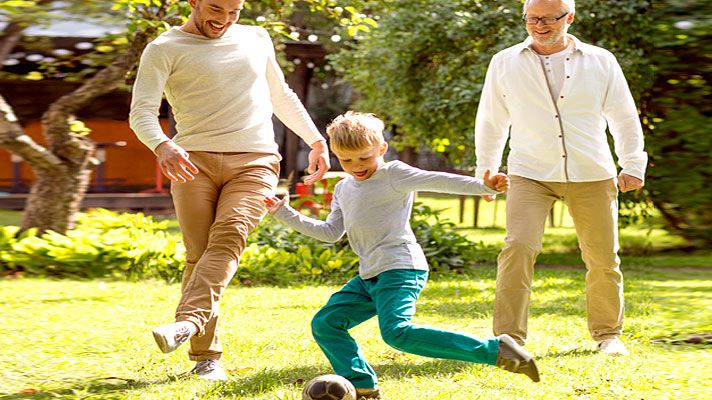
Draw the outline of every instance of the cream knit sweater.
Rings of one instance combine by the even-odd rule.
[[[158,120],[160,103],[164,92],[174,112],[177,134],[172,140],[187,151],[240,152],[257,152],[278,154],[278,147],[275,141],[272,120],[273,113],[308,144],[323,139],[296,95],[287,85],[275,57],[274,47],[268,34],[262,27],[234,25],[221,38],[213,39],[185,32],[175,27],[162,34],[149,44],[143,53],[133,91],[130,115],[130,125],[140,140],[153,151],[163,141],[170,140],[163,131]]]

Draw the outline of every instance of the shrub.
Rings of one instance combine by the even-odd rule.
[[[110,276],[131,278],[156,277],[171,281],[177,280],[180,276],[184,260],[184,248],[178,237],[168,234],[165,229],[168,222],[156,222],[150,217],[140,213],[132,214],[120,214],[101,209],[97,209],[78,215],[77,228],[64,234],[48,231],[38,236],[37,231],[33,229],[24,232],[16,238],[17,227],[3,227],[0,231],[0,269],[22,271],[29,274],[47,276],[91,278]]]
[[[79,216],[77,227],[64,235],[49,231],[39,236],[35,230],[29,230],[16,237],[18,227],[0,227],[0,271],[20,271],[32,275],[64,277],[95,278],[99,277],[158,278],[168,281],[180,281],[185,258],[184,249],[179,236],[166,233],[168,221],[155,221],[152,217],[141,214],[121,214],[97,208]],[[358,259],[349,246],[345,237],[335,243],[325,243],[294,231],[268,216],[248,238],[248,245],[242,256],[236,277],[240,281],[267,284],[288,284],[313,281],[333,283],[342,282],[358,273]],[[474,245],[456,231],[453,223],[440,221],[438,211],[421,204],[416,204],[411,224],[417,239],[423,248],[433,271],[460,270],[477,261],[492,260],[497,251],[485,247],[480,243]]]

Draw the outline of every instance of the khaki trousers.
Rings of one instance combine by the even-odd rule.
[[[566,183],[537,181],[517,176],[511,176],[511,187],[506,198],[507,234],[504,247],[498,257],[498,266],[494,312],[494,335],[507,333],[522,345],[526,342],[528,312],[535,260],[542,247],[542,238],[547,217],[556,200],[563,200],[572,216],[586,269],[586,296],[588,327],[592,338],[597,341],[621,335],[623,319],[623,283],[618,252],[617,218],[618,214],[617,187],[614,179],[592,182],[578,182]]]
[[[189,152],[191,160],[200,171],[193,181],[185,183],[172,182],[171,191],[177,217],[183,236],[186,249],[186,263],[182,283],[182,296],[176,311],[176,321],[191,321],[199,327],[199,333],[191,338],[190,360],[220,359],[222,353],[218,332],[219,302],[223,291],[236,272],[239,258],[245,247],[247,236],[266,214],[266,208],[263,201],[264,197],[274,193],[279,177],[279,156],[272,154],[248,153]]]

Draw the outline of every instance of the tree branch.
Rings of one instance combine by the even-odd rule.
[[[86,139],[71,135],[68,139],[68,120],[74,113],[95,98],[114,90],[124,79],[127,73],[138,60],[142,52],[152,35],[147,32],[139,31],[134,36],[124,53],[119,56],[108,66],[86,81],[83,85],[53,102],[42,117],[42,121],[49,145],[55,154],[59,154],[64,158],[76,160],[83,158],[84,151],[76,152],[81,147],[80,142]]]
[[[10,22],[3,31],[2,39],[0,42],[0,62],[4,61],[10,53],[15,47],[17,43],[23,36],[24,27],[20,24],[16,22]],[[4,65],[0,63],[0,70]]]
[[[30,137],[26,134],[19,124],[11,108],[4,98],[0,94],[0,147],[4,147],[22,158],[29,163],[33,168],[49,170],[54,169],[62,165],[61,160],[42,146],[38,144]]]

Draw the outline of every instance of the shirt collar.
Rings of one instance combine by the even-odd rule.
[[[567,35],[573,42],[573,51],[579,51],[583,54],[588,53],[588,45],[582,42],[577,38],[574,35],[568,34]],[[531,36],[528,36],[524,41],[520,43],[515,46],[516,52],[519,53],[523,52],[524,50],[528,50],[534,52],[531,46],[533,40]]]

